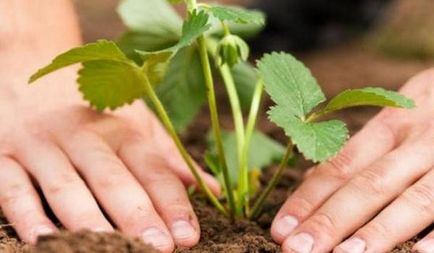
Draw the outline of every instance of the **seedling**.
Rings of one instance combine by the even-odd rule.
[[[58,56],[49,64],[32,75],[29,82],[33,82],[43,76],[66,66],[81,63],[78,80],[79,88],[85,99],[98,111],[113,110],[142,98],[154,109],[204,193],[216,208],[229,217],[258,218],[264,202],[279,181],[295,148],[307,158],[315,162],[325,161],[336,155],[348,138],[348,131],[344,123],[337,120],[319,121],[325,114],[355,106],[385,106],[405,108],[415,107],[413,101],[394,92],[378,88],[348,89],[325,103],[326,99],[315,79],[307,68],[288,53],[268,53],[258,61],[256,70],[247,62],[249,47],[242,37],[258,31],[265,23],[264,15],[258,11],[231,6],[200,4],[195,0],[171,1],[186,4],[187,14],[184,22],[165,0],[123,0],[119,8],[119,12],[129,30],[118,42],[102,40],[72,49]],[[210,169],[220,181],[225,194],[221,199],[217,198],[204,182],[178,134],[189,124],[205,101],[207,101],[211,119],[212,131],[210,142],[212,146],[204,158]],[[286,148],[255,129],[264,90],[276,104],[268,110],[269,119],[284,130],[289,139]],[[221,131],[216,100],[213,71],[219,74],[227,92],[234,120],[234,132]],[[257,184],[261,169],[280,159],[280,165],[266,187],[260,192]]]

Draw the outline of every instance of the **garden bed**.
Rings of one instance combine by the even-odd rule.
[[[302,177],[302,171],[309,166],[309,163],[300,161],[300,169],[288,169],[285,174],[284,179],[272,194],[265,207],[266,212],[257,222],[241,221],[233,222],[225,218],[217,211],[206,203],[200,196],[196,195],[192,201],[200,221],[202,235],[200,244],[191,249],[177,249],[177,253],[271,253],[280,252],[278,245],[273,242],[269,234],[269,226],[275,213],[291,191],[300,181]],[[18,239],[11,226],[6,225],[7,221],[1,216],[0,221],[0,253],[152,253],[157,252],[137,239],[127,238],[118,233],[114,234],[97,234],[88,232],[72,233],[64,232],[60,234],[42,238],[36,247],[31,247],[23,243]],[[207,131],[208,127],[207,115],[204,113],[199,116],[194,125],[188,132],[184,138],[196,160],[200,157],[206,144],[201,136]],[[338,118],[344,118],[348,124],[352,132],[356,131],[377,111],[369,109],[353,110],[344,113],[338,114]],[[265,120],[260,122],[260,126],[267,134],[284,141],[283,134]],[[416,238],[397,247],[392,253],[410,253]],[[230,128],[230,114],[224,114],[223,125]],[[263,176],[265,182],[271,173],[269,173]],[[222,108],[223,112],[229,108]]]

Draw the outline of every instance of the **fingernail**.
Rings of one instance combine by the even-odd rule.
[[[93,227],[92,232],[99,233],[108,233],[113,232],[113,229],[105,228],[94,228]]]
[[[191,238],[195,236],[196,232],[196,231],[192,225],[188,222],[184,220],[178,220],[172,224],[171,230],[173,237],[177,240],[183,240]]]
[[[279,219],[277,223],[275,225],[275,231],[283,237],[287,237],[298,225],[299,224],[297,219],[295,217],[291,216],[283,216],[283,217]]]
[[[417,243],[415,247],[416,252],[421,253],[434,253],[434,239],[426,239]]]
[[[155,247],[159,248],[163,248],[168,247],[171,243],[171,242],[168,236],[162,231],[156,228],[149,228],[143,232],[142,237],[143,241],[152,245]]]
[[[293,251],[297,253],[310,253],[312,250],[314,245],[314,241],[313,237],[309,234],[305,233],[301,233],[289,238],[285,246]]]
[[[345,241],[337,247],[334,251],[334,253],[361,253],[365,252],[366,247],[366,243],[365,241],[358,238],[352,238]]]
[[[31,234],[31,237],[34,242],[36,242],[39,237],[42,236],[49,235],[55,233],[55,230],[49,227],[45,226],[40,226],[42,227],[37,227],[34,229],[33,230]]]

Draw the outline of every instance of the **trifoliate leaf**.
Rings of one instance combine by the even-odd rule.
[[[66,52],[61,54],[54,59],[51,63],[44,67],[40,69],[34,74],[30,77],[29,84],[35,81],[41,77],[64,67],[78,63],[90,61],[100,60],[104,60],[120,62],[130,62],[127,58],[114,42],[109,41],[105,40],[99,40],[98,42],[92,43],[87,44],[81,47],[74,48]]]
[[[369,88],[356,89],[352,89],[344,91],[329,101],[327,105],[321,110],[316,114],[325,114],[334,111],[357,106],[378,106],[382,107],[386,106],[404,108],[414,108],[414,101],[393,91],[389,91],[381,88],[375,88],[367,87]]]
[[[249,161],[248,165],[250,171],[256,169],[262,169],[274,162],[279,161],[282,157],[285,151],[285,147],[280,144],[269,137],[258,131],[255,131],[252,136],[250,144]],[[225,152],[225,156],[227,161],[229,171],[231,175],[232,184],[235,185],[237,184],[239,168],[238,157],[237,144],[236,137],[234,132],[223,132],[223,144]],[[211,148],[213,154],[216,155],[215,149],[215,145],[211,136],[209,145]]]
[[[289,54],[283,53],[274,53],[270,54],[266,54],[258,63],[258,67],[261,75],[264,80],[265,88],[267,92],[275,103],[285,109],[288,116],[294,115],[301,119],[303,119],[312,109],[325,100],[325,97],[315,79],[307,68],[299,61]]]
[[[204,79],[200,59],[195,47],[188,47],[179,51],[172,59],[170,63],[165,76],[161,83],[156,87],[156,91],[175,127],[179,131],[184,130],[191,122],[200,110],[206,99],[206,87],[204,84]]]
[[[77,63],[82,63],[83,67],[79,72],[79,79],[78,77],[79,88],[86,100],[99,111],[109,108],[113,110],[127,103],[131,103],[136,99],[143,97],[145,94],[144,83],[148,77],[150,82],[157,82],[161,77],[168,54],[161,54],[153,55],[148,57],[143,67],[139,67],[125,56],[115,43],[110,41],[100,40],[100,41],[72,49],[56,57],[52,63],[41,69],[31,77],[30,82],[47,74],[64,67]]]
[[[294,116],[288,113],[287,109],[281,106],[276,106],[269,111],[270,120],[277,124],[280,127],[284,129],[286,135],[291,138],[292,142],[296,145],[299,151],[304,154],[305,157],[315,162],[321,162],[333,157],[338,153],[345,143],[348,138],[348,130],[343,122],[336,120],[326,121],[318,123],[305,122]]]
[[[91,61],[83,63],[83,67],[79,72],[79,76],[78,81],[80,90],[83,94],[85,99],[91,103],[97,110],[101,111],[108,107],[113,110],[127,103],[131,103],[136,99],[143,97],[146,94],[142,84],[144,77],[139,67],[135,67],[129,64],[121,62],[101,60],[99,61]]]
[[[265,24],[265,17],[263,13],[259,11],[255,10],[248,10],[244,8],[236,6],[212,6],[208,9],[215,17],[222,21],[229,21],[242,24],[252,24],[250,23],[261,25]]]

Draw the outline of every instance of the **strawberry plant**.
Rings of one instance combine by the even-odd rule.
[[[336,155],[348,138],[348,130],[343,122],[336,120],[320,121],[325,114],[355,106],[386,106],[408,108],[414,107],[413,101],[394,92],[378,88],[368,88],[347,90],[327,101],[320,87],[308,69],[292,55],[285,53],[271,53],[261,57],[255,69],[248,61],[249,47],[244,38],[258,32],[265,23],[264,15],[260,12],[233,6],[211,5],[190,0],[171,0],[173,4],[185,4],[187,11],[185,21],[175,12],[165,0],[125,0],[120,3],[119,12],[128,30],[118,42],[102,40],[72,49],[59,55],[49,64],[32,75],[29,82],[33,82],[49,73],[79,62],[82,66],[78,73],[78,87],[84,98],[98,111],[113,110],[143,98],[159,117],[202,190],[212,204],[223,213],[231,217],[257,218],[264,202],[279,180],[293,154],[295,148],[307,158],[315,162],[325,161]],[[221,200],[212,193],[198,172],[190,155],[178,135],[189,124],[205,102],[207,102],[211,120],[210,150],[203,156],[209,168],[220,181],[225,193]],[[258,131],[256,125],[264,90],[276,104],[268,111],[269,119],[284,130],[289,139],[285,147]],[[215,81],[218,75],[225,88],[231,108],[234,124],[234,132],[221,130],[215,90]],[[260,193],[257,184],[259,170],[279,160],[280,163],[272,178]]]

